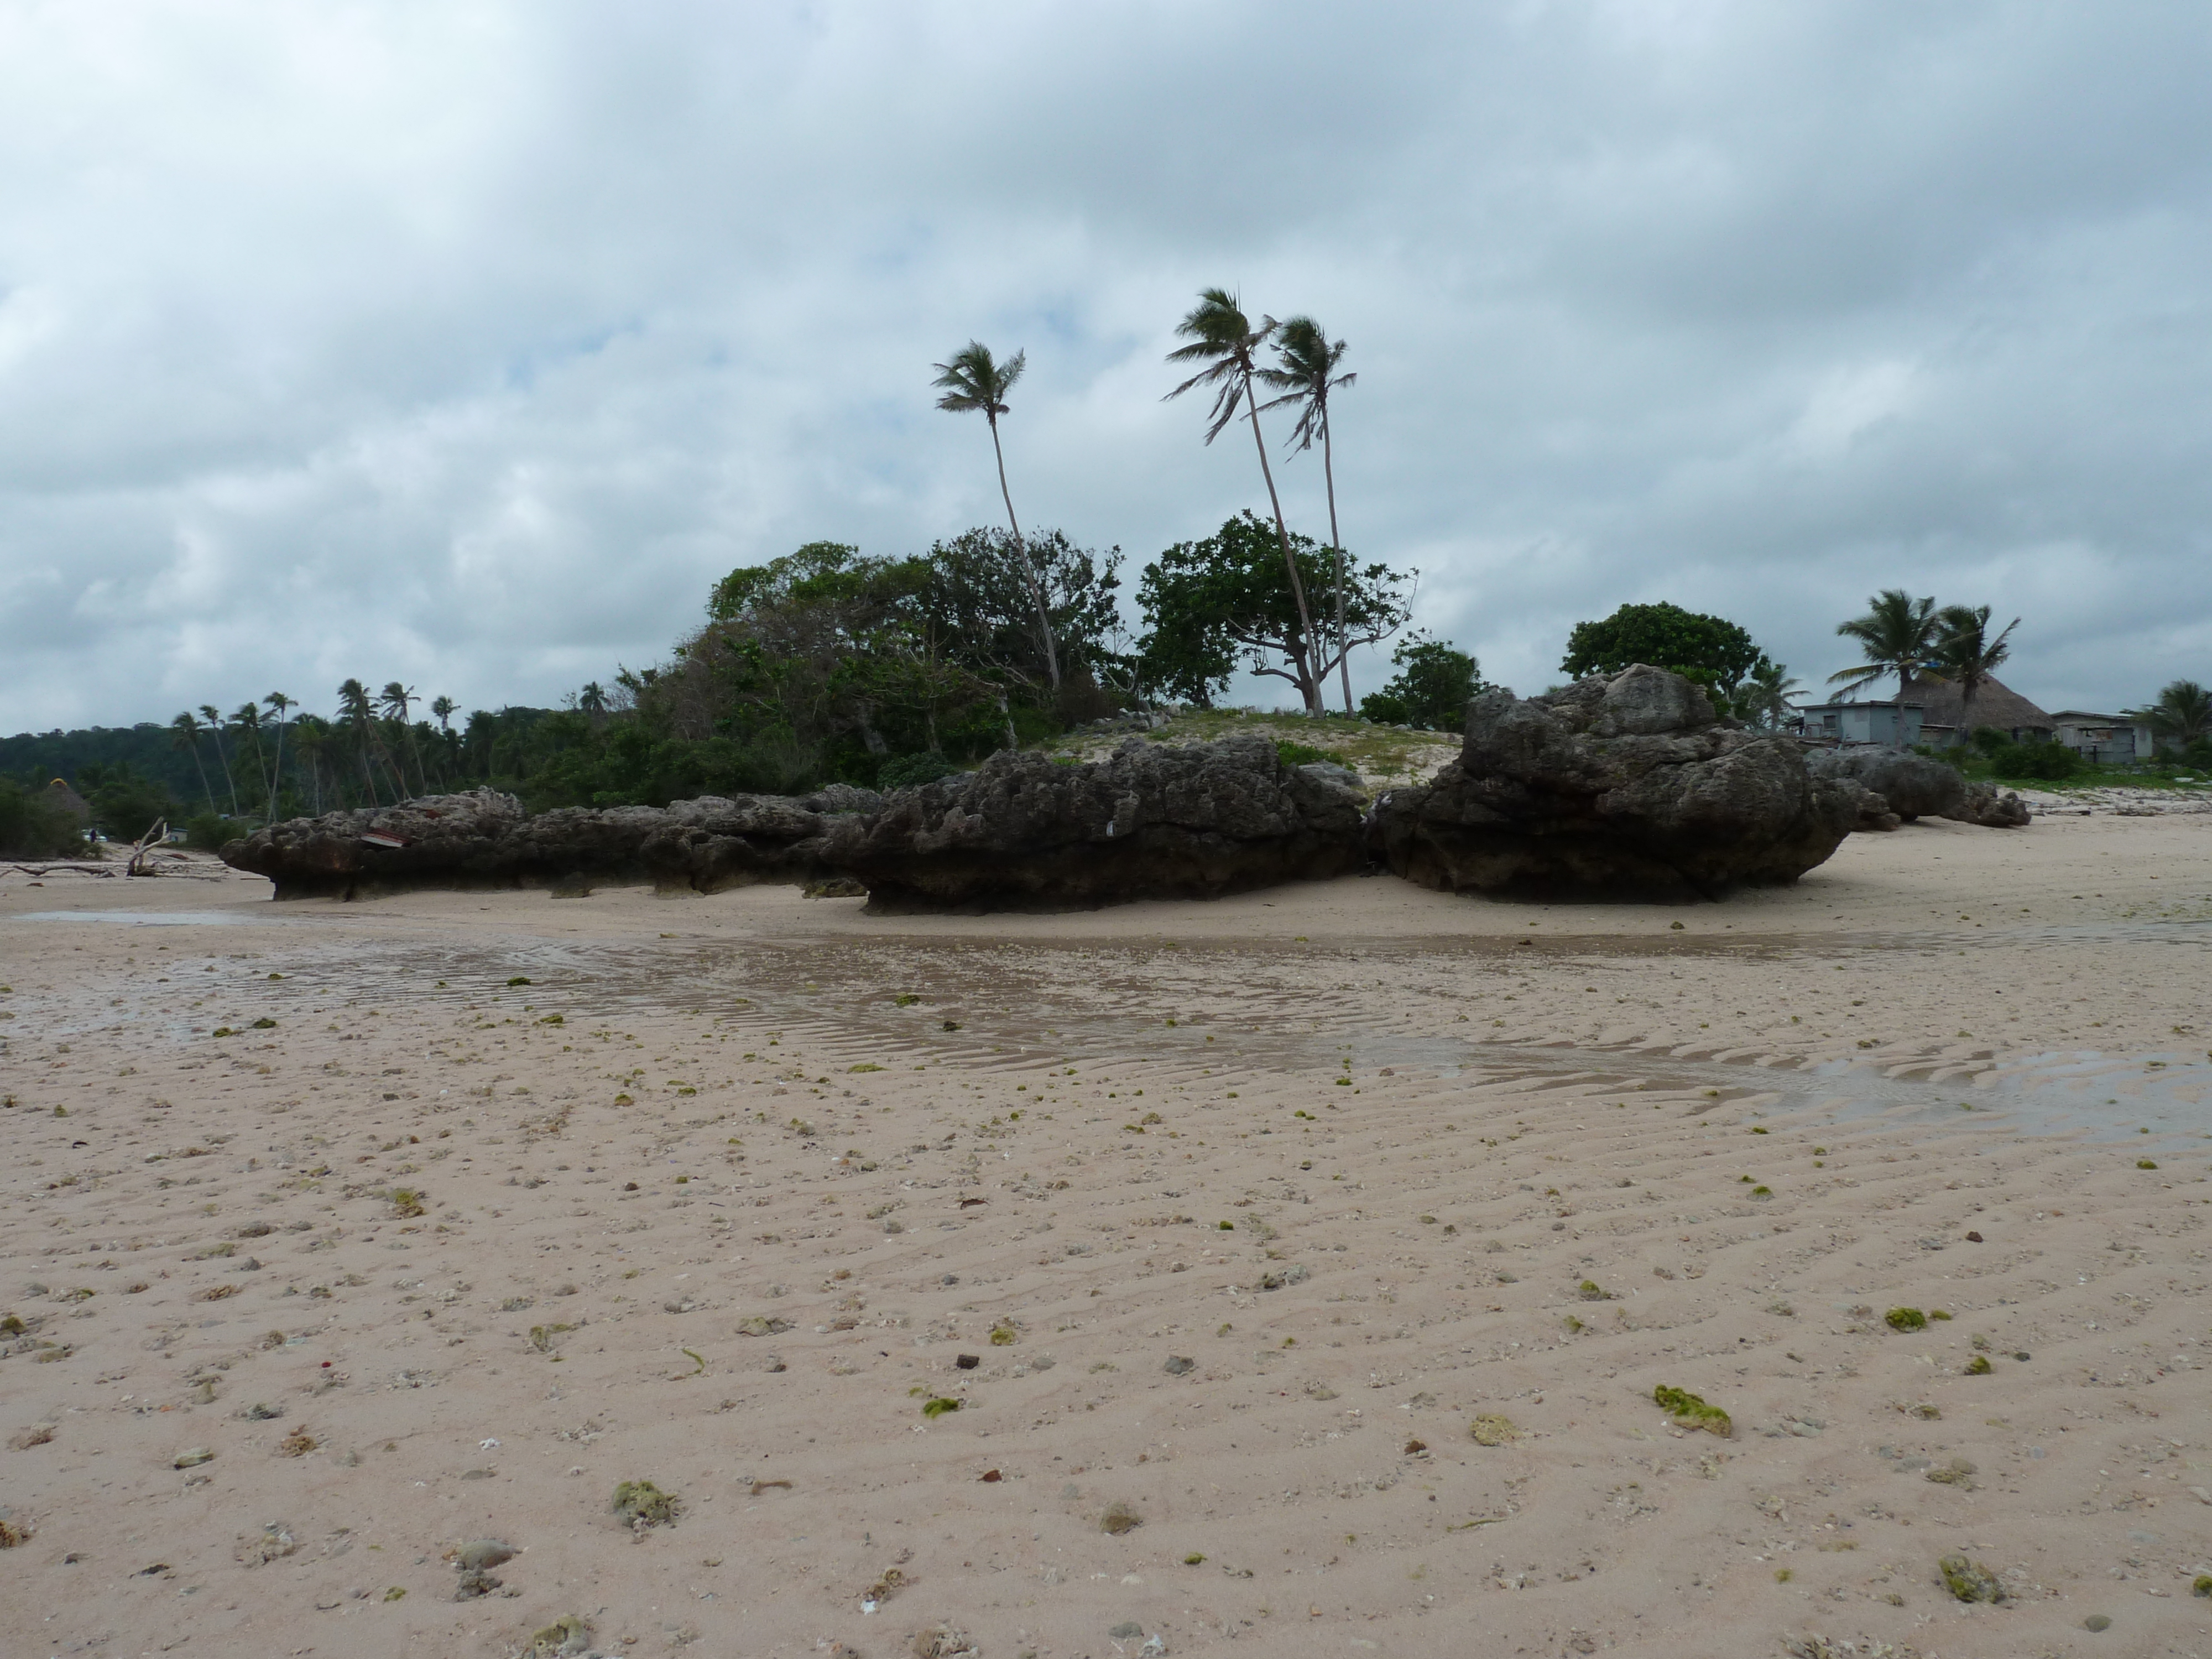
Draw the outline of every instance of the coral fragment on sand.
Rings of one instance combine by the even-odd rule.
[[[634,1529],[641,1530],[655,1526],[673,1523],[681,1510],[681,1502],[675,1495],[664,1492],[651,1480],[623,1481],[616,1487],[611,1506],[613,1511],[623,1517]]]
[[[1668,1413],[1677,1425],[1690,1430],[1703,1430],[1722,1437],[1732,1437],[1733,1425],[1728,1413],[1705,1401],[1701,1397],[1685,1390],[1662,1384],[1654,1389],[1653,1401]]]
[[[2004,1592],[2000,1578],[1988,1569],[1961,1554],[1950,1554],[1942,1557],[1937,1565],[1946,1589],[1960,1601],[1995,1603],[2003,1599]]]

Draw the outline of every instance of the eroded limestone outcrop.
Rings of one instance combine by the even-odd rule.
[[[1471,702],[1462,754],[1425,787],[1390,791],[1372,813],[1369,847],[1395,874],[1424,885],[1449,890],[1673,899],[1718,896],[1735,886],[1787,884],[1827,859],[1859,820],[1863,792],[1855,782],[1813,777],[1795,739],[1751,733],[1718,718],[1699,687],[1667,671],[1639,665],[1528,700],[1497,690]]]
[[[325,896],[348,899],[428,888],[489,889],[651,882],[659,887],[709,891],[762,881],[805,881],[822,872],[811,853],[839,815],[872,809],[881,801],[872,792],[836,786],[808,797],[706,797],[658,807],[564,808],[528,816],[514,797],[487,789],[413,799],[393,806],[342,811],[270,825],[222,849],[226,864],[270,878],[281,899]]]
[[[1180,749],[1130,738],[1102,763],[1064,766],[1033,751],[1000,751],[977,769],[889,796],[878,813],[840,822],[823,839],[823,866],[863,883],[875,910],[1079,909],[1144,898],[1212,897],[1294,880],[1332,877],[1362,865],[1362,797],[1331,768],[1285,766],[1269,740],[1253,734]]]

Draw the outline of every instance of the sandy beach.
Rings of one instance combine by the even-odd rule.
[[[1086,1659],[1143,1655],[2212,1656],[2212,1424],[2206,1222],[2212,1218],[2212,816],[2049,817],[2011,833],[1936,822],[1854,838],[1797,886],[1696,907],[1524,905],[1440,896],[1382,877],[1060,916],[885,918],[778,887],[702,897],[456,894],[276,905],[258,879],[0,879],[0,1121],[11,1225],[0,1246],[0,1597],[10,1654],[498,1656],[544,1652]],[[1955,1600],[1937,1563],[1960,1554],[2000,1579],[1996,1605]],[[1725,1437],[1662,1410],[1654,1389],[1682,1389],[1728,1415]],[[673,1503],[617,1513],[617,1485],[648,1481]]]

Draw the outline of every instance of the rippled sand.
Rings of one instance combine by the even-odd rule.
[[[1929,1655],[2212,1654],[2212,1604],[2190,1589],[2212,1565],[2204,1176],[2212,1170],[2212,818],[2052,820],[2014,834],[1939,824],[1854,840],[1796,889],[1694,908],[1497,905],[1364,879],[1061,917],[878,920],[779,889],[663,902],[637,890],[271,905],[257,881],[0,881],[0,1055],[10,1212],[0,1305],[25,1326],[0,1345],[0,1522],[29,1536],[0,1559],[0,1607],[22,1652],[507,1655],[570,1613],[611,1652],[896,1656],[944,1623],[992,1658],[1182,1653],[1774,1655],[1811,1638]],[[485,1595],[457,1601],[453,1547],[489,1535],[518,1547]],[[1936,1561],[1958,1551],[2001,1575],[2008,1600],[1970,1609],[1943,1592]],[[608,1508],[617,1483],[641,1479],[678,1497],[674,1524],[632,1532]],[[1679,1428],[1651,1397],[1664,1384],[1728,1412],[1731,1437]]]

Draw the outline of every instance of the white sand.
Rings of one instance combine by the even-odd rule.
[[[1693,908],[1496,905],[1370,878],[1071,916],[883,921],[775,889],[702,899],[475,894],[273,906],[258,881],[0,881],[0,1078],[9,1212],[0,1305],[27,1326],[0,1351],[0,1518],[30,1537],[0,1559],[10,1654],[509,1655],[570,1612],[605,1652],[895,1656],[943,1621],[992,1659],[1166,1653],[1778,1655],[1807,1637],[1929,1656],[2212,1654],[2212,1605],[2190,1588],[2212,1565],[2212,1395],[2205,1387],[2212,818],[2095,817],[1998,833],[1942,823],[1855,839],[1796,889]],[[491,1535],[519,1547],[489,1596],[456,1603],[453,1547]],[[675,1524],[633,1534],[608,1511],[616,1483],[641,1478],[681,1498]],[[1958,1550],[2001,1574],[2009,1599],[1969,1608],[1944,1593],[1935,1563]],[[1680,1386],[1733,1415],[1731,1439],[1674,1429],[1650,1395]],[[25,919],[49,910],[200,916],[174,927]],[[1893,1306],[1953,1315],[1905,1334],[1881,1321]],[[1477,1413],[1509,1417],[1519,1439],[1476,1444]]]

